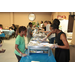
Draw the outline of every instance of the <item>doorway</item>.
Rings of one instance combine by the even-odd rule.
[[[68,26],[67,32],[68,32],[67,34],[67,38],[70,45],[72,45],[71,41],[72,43],[72,39],[73,30],[74,20],[74,16],[73,15],[69,15]]]

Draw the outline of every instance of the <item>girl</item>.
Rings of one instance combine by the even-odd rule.
[[[14,52],[18,60],[18,63],[23,55],[23,57],[28,55],[25,54],[25,42],[24,35],[26,34],[27,30],[25,26],[20,26],[19,29],[19,34],[16,39],[15,44],[15,52]]]

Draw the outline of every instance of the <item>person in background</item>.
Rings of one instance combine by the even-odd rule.
[[[0,29],[3,29],[3,27],[1,23],[0,25]]]
[[[43,23],[43,21],[42,20],[40,26],[42,29]]]
[[[0,34],[4,33],[2,31],[2,24],[0,24]]]
[[[18,63],[23,55],[23,57],[28,55],[25,54],[25,42],[24,35],[26,34],[27,30],[25,26],[20,26],[19,29],[19,34],[16,39],[15,44],[15,51],[14,52],[18,60]]]
[[[3,49],[1,51],[0,49],[0,53],[3,53],[7,50]],[[2,47],[2,40],[0,38],[0,47]]]
[[[46,31],[42,31],[48,35],[49,33],[50,31],[51,33],[51,29],[50,25],[51,27],[51,22],[49,21],[45,21],[44,24],[46,27]],[[52,35],[48,37],[49,41],[49,43],[53,44],[54,42],[54,40],[55,34],[52,34]]]
[[[48,21],[48,24],[51,25],[52,24],[51,21]]]
[[[42,31],[45,33],[49,33],[50,29],[50,24],[49,26],[48,21],[45,21],[44,24],[46,27],[46,31]]]
[[[49,43],[53,44],[55,39],[55,34],[51,34],[49,37]],[[52,29],[51,24],[52,24],[51,21],[48,21],[48,25],[50,25],[50,33]]]
[[[16,29],[17,29],[15,25],[13,24],[12,23],[12,28],[16,33]]]
[[[9,30],[13,30],[13,28],[11,27],[9,27]]]
[[[12,25],[12,30],[14,30],[15,31],[13,35],[14,35],[15,39],[16,37],[16,31],[17,29],[15,25],[13,23]]]
[[[33,23],[29,22],[29,27],[27,29],[27,36],[28,42],[29,44],[31,37],[32,39],[32,24]]]
[[[17,37],[19,33],[18,34],[19,30],[18,28],[15,33],[15,37]]]
[[[0,34],[2,34],[3,33],[1,28],[0,30]]]
[[[46,26],[44,24],[42,27],[42,30],[46,31]]]
[[[63,31],[59,30],[59,26],[60,22],[58,19],[54,19],[53,22],[52,26],[51,24],[52,30],[47,36],[47,38],[46,36],[43,40],[47,39],[51,34],[55,33],[56,34],[55,39],[55,43],[58,43],[53,45],[52,44],[52,48],[55,48],[55,58],[57,62],[69,62],[70,58],[70,54],[69,45],[67,40],[66,35]]]
[[[0,53],[4,53],[5,51],[3,48],[1,51],[0,49]]]
[[[32,29],[33,31],[36,27],[36,25],[33,25]]]

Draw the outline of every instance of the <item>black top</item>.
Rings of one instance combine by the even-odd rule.
[[[60,40],[60,35],[63,34],[65,34],[66,37],[66,34],[65,33],[61,31],[60,33],[56,34],[55,40],[55,44],[56,43],[59,45],[63,46],[64,45],[61,39]]]
[[[15,26],[13,30],[16,31],[17,28]]]
[[[46,27],[44,27],[44,31],[46,31]]]
[[[14,29],[11,27],[8,28],[11,29],[15,31],[16,33],[17,28],[15,26]]]
[[[69,49],[65,49],[57,48],[55,50],[55,55],[56,61],[61,62],[65,62],[69,61],[70,57],[70,54]],[[60,33],[56,34],[55,40],[55,44],[56,43],[61,46],[64,46],[64,44],[60,38],[61,34],[65,34],[66,37],[66,34],[65,33],[61,31]]]

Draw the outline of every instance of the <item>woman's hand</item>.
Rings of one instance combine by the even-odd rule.
[[[47,39],[47,35],[45,38],[43,38],[42,42],[46,40]]]
[[[58,48],[58,45],[57,44],[53,44],[50,48]]]

